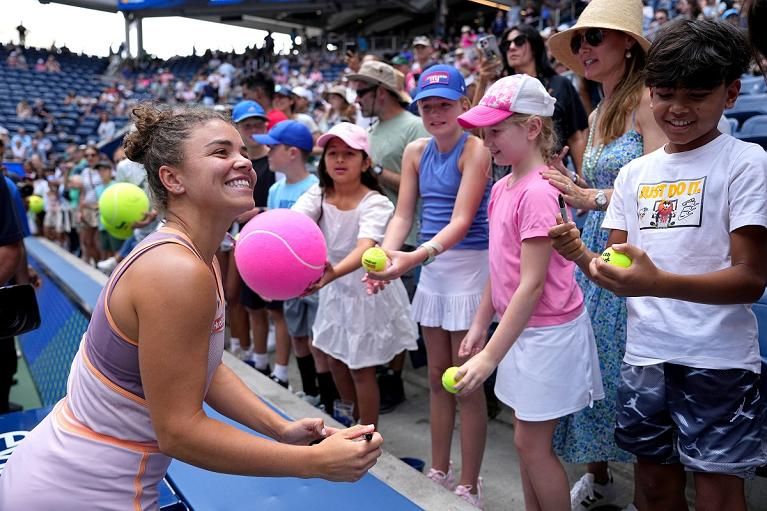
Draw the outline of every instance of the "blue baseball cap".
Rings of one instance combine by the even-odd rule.
[[[298,121],[292,120],[287,120],[278,123],[266,134],[252,136],[253,140],[261,144],[269,146],[283,144],[289,146],[294,146],[307,151],[312,151],[314,144],[312,135],[308,128]]]
[[[423,71],[419,78],[417,86],[417,93],[413,100],[415,102],[430,97],[439,97],[451,100],[457,100],[464,96],[466,92],[466,88],[465,81],[462,75],[454,66],[448,65],[434,65]]]
[[[247,100],[239,102],[235,105],[232,111],[232,120],[234,123],[238,123],[248,118],[255,117],[261,118],[266,120],[267,118],[265,111],[259,103],[251,100]]]

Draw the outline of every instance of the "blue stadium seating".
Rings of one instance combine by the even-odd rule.
[[[108,64],[108,59],[70,54],[55,55],[61,66],[62,72],[56,74],[36,72],[30,69],[25,70],[8,68],[6,61],[10,48],[0,47],[0,124],[13,135],[20,127],[24,127],[29,133],[42,128],[42,121],[38,119],[20,120],[16,118],[16,105],[22,98],[32,103],[37,99],[43,99],[48,110],[54,117],[56,128],[65,130],[68,135],[61,140],[54,134],[48,135],[54,143],[54,152],[63,152],[68,141],[83,143],[97,138],[96,131],[99,122],[97,117],[87,116],[75,105],[67,105],[63,103],[67,92],[72,91],[79,96],[98,97],[103,87],[100,77],[104,72]],[[46,59],[49,54],[48,50],[28,48],[23,51],[29,65],[33,65],[38,58]],[[121,128],[121,123],[115,122]]]
[[[763,115],[758,115],[751,117],[744,122],[742,127],[737,136],[742,140],[759,144],[764,148],[767,149],[767,114]]]
[[[733,108],[723,111],[726,117],[736,119],[741,127],[746,120],[755,115],[767,114],[767,92],[760,94],[741,94],[738,98]]]

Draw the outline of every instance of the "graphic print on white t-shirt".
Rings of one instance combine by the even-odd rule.
[[[701,223],[706,176],[694,179],[685,179],[674,181],[667,181],[652,183],[639,183],[637,193],[637,211],[639,223],[639,229],[660,229],[684,227],[700,227]]]

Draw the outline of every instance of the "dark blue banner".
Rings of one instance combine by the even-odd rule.
[[[117,0],[117,6],[118,10],[131,11],[159,9],[190,8],[214,7],[247,4],[247,0]],[[261,0],[260,4],[269,3],[280,4],[300,2],[304,0]]]

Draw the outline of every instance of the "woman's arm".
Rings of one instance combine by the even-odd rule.
[[[406,239],[414,221],[417,199],[419,194],[418,167],[421,157],[429,139],[421,138],[410,143],[406,146],[403,156],[399,190],[395,212],[387,227],[382,246],[386,250],[399,250]]]
[[[231,369],[221,363],[216,370],[205,398],[205,402],[223,415],[254,430],[277,440],[282,440],[282,433],[289,423],[269,407],[238,378]]]
[[[541,237],[522,240],[520,275],[520,283],[513,295],[495,332],[484,349],[477,355],[462,365],[455,378],[460,380],[456,387],[462,392],[470,393],[484,382],[501,361],[527,325],[539,301],[544,289],[552,249],[549,239]]]
[[[579,176],[579,182],[583,182],[584,177],[582,173],[583,157],[585,150],[588,133],[588,129],[578,130],[572,133],[572,135],[568,138],[567,143],[570,153],[575,165],[577,175]]]
[[[208,417],[201,408],[204,396],[210,332],[216,308],[215,282],[211,272],[184,248],[175,246],[157,248],[142,256],[141,264],[133,266],[122,282],[128,284],[127,298],[135,311],[139,343],[139,363],[147,404],[161,451],[170,456],[209,470],[244,475],[258,475],[337,478],[352,480],[374,463],[380,442],[354,442],[347,436],[334,435],[318,446],[312,448],[286,445],[265,440]],[[247,421],[268,430],[280,427],[278,422],[269,415]],[[219,395],[220,390],[214,386],[212,397],[218,406],[231,411],[231,407]],[[354,468],[345,472],[339,468],[341,457]],[[240,414],[260,413],[260,408],[247,412],[244,407]],[[195,299],[179,299],[191,296]]]
[[[666,136],[657,124],[652,110],[649,89],[646,89],[643,93],[641,100],[636,113],[637,129],[643,138],[644,154],[648,154],[665,145],[668,141]]]

